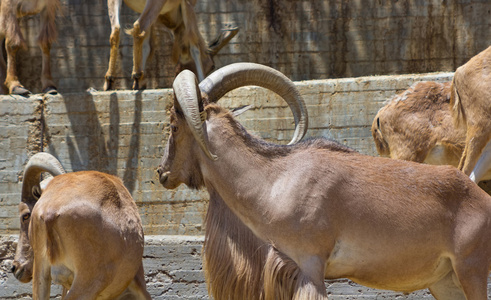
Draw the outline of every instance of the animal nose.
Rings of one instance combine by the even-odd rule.
[[[157,172],[160,178],[161,174],[162,176],[163,171],[161,167],[159,167],[157,168]]]

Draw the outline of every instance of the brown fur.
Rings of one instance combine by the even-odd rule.
[[[491,90],[490,86],[491,78],[491,47],[488,47],[456,70],[452,84],[452,97],[451,101],[452,113],[456,122],[456,126],[463,128],[466,132],[466,136],[465,147],[459,163],[459,169],[469,176],[472,172],[486,145],[491,139]]]
[[[209,157],[198,144],[184,118],[175,112],[171,117],[172,132],[158,169],[161,184],[167,188],[174,188],[198,173],[210,195],[210,209],[217,210],[216,204],[225,205],[236,218],[228,221],[217,212],[207,215],[218,219],[210,223],[222,229],[213,234],[207,233],[207,247],[224,247],[225,254],[237,252],[236,246],[247,247],[247,242],[227,245],[226,236],[236,234],[237,223],[247,227],[253,235],[252,244],[266,243],[267,256],[259,256],[258,263],[264,263],[264,271],[261,276],[251,271],[257,277],[251,282],[262,282],[264,299],[326,299],[324,278],[347,278],[370,287],[408,292],[429,287],[436,299],[446,299],[443,295],[450,289],[458,299],[487,300],[487,278],[490,267],[491,243],[488,238],[491,226],[487,221],[491,215],[491,198],[461,172],[450,166],[433,166],[398,160],[367,156],[331,141],[317,140],[286,147],[269,145],[247,134],[230,115],[214,106],[206,106],[207,120],[202,127],[206,132],[208,148],[217,156],[216,160]],[[207,274],[210,285],[221,284],[216,278],[224,278],[220,271],[234,277],[234,264],[242,265],[241,255],[215,255],[205,250],[205,257],[210,261],[225,260],[215,271],[208,261]],[[223,298],[215,299],[226,299],[228,291],[222,291]],[[213,241],[218,235],[217,245],[212,245]],[[251,249],[245,248],[244,253],[250,253]],[[223,202],[217,202],[217,194]]]
[[[450,96],[450,82],[445,83],[429,82],[418,82],[407,90],[397,95],[388,101],[385,106],[381,108],[375,117],[371,129],[377,150],[379,154],[393,158],[433,164],[447,164],[457,166],[465,141],[465,132],[453,125],[449,104]],[[444,150],[436,151],[439,147]]]
[[[33,299],[49,297],[51,278],[67,290],[67,298],[87,297],[91,299],[98,297],[102,299],[117,299],[130,293],[136,299],[151,299],[146,290],[142,262],[142,258],[144,242],[143,231],[135,203],[120,179],[114,176],[94,171],[84,171],[58,175],[49,182],[37,201],[32,196],[24,193],[39,187],[39,177],[41,172],[59,168],[59,162],[55,158],[51,165],[45,162],[43,166],[34,168],[27,166],[23,186],[23,202],[19,205],[22,226],[13,266],[14,275],[23,282],[33,281]],[[41,157],[52,157],[45,153],[38,153],[31,160]],[[28,230],[30,239],[25,238]]]
[[[194,7],[195,3],[187,0],[146,0],[150,3],[143,9],[136,7],[132,0],[124,0],[128,5],[141,14],[138,20],[134,23],[133,28],[126,32],[134,37],[133,50],[133,68],[132,75],[134,89],[145,88],[146,82],[143,69],[147,59],[144,55],[144,43],[148,41],[153,24],[158,20],[162,23],[171,31],[174,38],[172,49],[172,59],[176,67],[176,74],[182,70],[189,69],[198,75],[201,71],[203,76],[209,74],[214,68],[213,56],[238,32],[237,28],[232,29],[219,35],[227,37],[222,39],[216,38],[222,42],[216,44],[212,44],[211,49],[206,44],[204,39],[200,33],[198,28],[196,15],[194,11]],[[119,21],[119,16],[117,10],[123,0],[108,0],[108,10],[111,22],[111,50],[109,66],[108,70],[105,76],[104,90],[112,89],[113,81],[113,77],[115,73],[117,49],[119,48],[119,39],[114,38],[119,31],[120,26]],[[191,52],[193,48],[199,50],[200,61],[195,61]]]
[[[229,209],[218,195],[211,195],[206,220],[206,229],[205,242],[203,248],[203,269],[207,284],[208,292],[215,299],[241,299],[245,300],[254,299],[263,299],[262,292],[262,285],[261,276],[266,256],[267,247],[266,244],[255,237],[252,233]]]
[[[19,49],[26,47],[26,43],[22,35],[17,18],[27,15],[40,14],[41,20],[40,30],[38,36],[38,44],[42,51],[42,66],[41,79],[43,92],[52,91],[56,89],[52,79],[50,67],[50,51],[51,43],[55,41],[57,36],[55,21],[56,16],[59,11],[60,4],[59,0],[41,0],[41,11],[29,10],[31,3],[29,0],[2,0],[0,4],[0,41],[5,37],[7,54],[7,65],[3,60],[3,55],[0,55],[0,80],[4,81],[5,86],[10,94],[16,94],[26,95],[30,92],[23,87],[18,78],[16,70],[16,54]]]

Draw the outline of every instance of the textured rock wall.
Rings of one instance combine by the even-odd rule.
[[[173,103],[171,89],[160,90],[80,93],[28,98],[5,96],[0,96],[0,208],[0,234],[16,232],[19,225],[17,214],[23,170],[29,156],[42,149],[55,155],[68,171],[97,170],[120,176],[138,205],[146,234],[194,235],[203,233],[202,226],[206,211],[208,197],[206,191],[193,191],[182,186],[175,190],[166,190],[159,184],[156,172],[167,139],[169,122],[168,111]],[[322,136],[335,139],[365,154],[377,155],[370,131],[373,118],[385,100],[402,90],[406,89],[415,81],[428,80],[446,81],[451,79],[452,73],[434,73],[423,75],[391,76],[380,76],[295,82],[307,105],[309,116],[308,138]],[[238,118],[247,129],[271,142],[287,143],[293,134],[293,118],[286,104],[273,93],[258,87],[246,87],[230,92],[218,104],[231,108],[251,103],[254,107]]]
[[[196,9],[200,31],[208,42],[218,35],[221,29],[230,26],[240,26],[240,33],[219,54],[215,60],[217,68],[238,61],[256,62],[271,66],[283,72],[293,80],[306,80],[375,75],[420,73],[440,71],[453,71],[472,57],[489,46],[491,38],[491,3],[486,0],[432,0],[428,1],[360,0],[351,1],[343,0],[260,0],[244,1],[222,0],[199,0],[196,5]],[[108,64],[110,27],[106,2],[102,0],[61,0],[63,4],[63,16],[58,17],[59,40],[52,48],[54,78],[61,92],[80,92],[90,87],[101,89]],[[153,58],[147,67],[150,88],[170,87],[174,74],[174,66],[170,59],[172,36],[161,26],[155,26]],[[19,54],[20,76],[25,85],[35,93],[41,90],[39,78],[41,63],[41,51],[35,46],[40,17],[31,16],[25,18],[22,24],[29,48]],[[131,88],[132,38],[122,33],[116,81],[118,88]],[[129,28],[139,16],[123,4],[121,22],[122,29]]]

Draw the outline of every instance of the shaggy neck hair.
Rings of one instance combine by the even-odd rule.
[[[298,151],[302,151],[308,148],[313,149],[322,149],[339,152],[350,153],[357,153],[357,151],[344,145],[343,145],[336,141],[324,138],[310,138],[293,145],[280,145],[267,142],[262,139],[248,133],[244,127],[236,120],[234,118],[230,111],[215,104],[210,104],[205,108],[208,116],[208,121],[211,118],[222,119],[221,123],[225,126],[232,129],[231,131],[223,130],[223,133],[229,135],[225,138],[232,138],[237,139],[243,143],[247,148],[256,153],[269,158],[273,158],[286,156]]]

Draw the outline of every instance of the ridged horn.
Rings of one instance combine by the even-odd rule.
[[[308,126],[308,115],[305,103],[292,81],[280,72],[272,68],[263,65],[252,63],[235,63],[219,69],[211,74],[199,84],[199,88],[203,94],[207,95],[210,102],[216,102],[223,96],[230,91],[239,87],[253,85],[262,87],[270,90],[276,93],[286,101],[293,113],[295,124],[295,132],[289,144],[293,144],[298,142],[305,136]]]
[[[37,200],[33,197],[32,192],[33,188],[36,187],[40,190],[40,176],[42,172],[47,172],[54,176],[66,173],[60,162],[52,155],[43,151],[32,156],[29,160],[24,170],[24,177],[22,187],[22,201],[32,206],[34,205]]]
[[[207,139],[206,135],[205,118],[201,116],[200,105],[202,108],[202,101],[195,73],[188,70],[184,70],[178,74],[175,79],[173,85],[176,103],[181,110],[192,133],[201,148],[207,156],[209,158],[213,160],[217,159],[216,155],[212,154],[208,148],[206,141]]]

